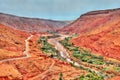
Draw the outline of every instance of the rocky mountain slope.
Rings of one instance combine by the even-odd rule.
[[[12,57],[23,56],[23,55],[22,51],[23,52],[25,48],[25,41],[24,40],[28,37],[26,36],[30,36],[28,34],[22,31],[19,31],[8,27],[1,24],[0,25],[0,59],[3,59]]]
[[[76,33],[79,34],[88,32],[99,27],[103,26],[108,23],[110,23],[119,17],[120,17],[120,9],[113,9],[109,10],[106,10],[92,11],[84,14],[79,17],[81,18],[79,18],[75,21],[69,25],[59,30],[60,33],[61,31],[64,32]]]
[[[71,22],[67,21],[59,21],[49,20],[45,19],[33,18],[20,17],[12,15],[1,13],[0,14],[0,23],[5,25],[16,29],[25,31],[30,32],[45,32],[49,30],[55,30],[59,28],[61,28],[65,26]]]
[[[113,58],[119,60],[120,60],[120,15],[119,17],[120,13],[120,9],[116,9],[114,10],[98,11],[98,13],[96,12],[92,12],[87,15],[93,15],[97,20],[97,16],[96,15],[100,16],[98,15],[101,15],[102,19],[104,17],[104,18],[106,18],[101,21],[105,21],[104,20],[109,17],[109,21],[108,19],[105,23],[101,23],[99,20],[100,24],[99,25],[95,27],[96,26],[87,25],[90,27],[95,29],[91,29],[93,30],[87,32],[86,34],[82,35],[79,36],[79,37],[72,40],[70,41],[73,42],[75,45],[86,48],[96,53],[98,53],[106,57]],[[97,24],[93,22],[92,24],[97,25]],[[105,17],[103,16],[106,15],[108,16],[106,17]],[[80,30],[79,33],[81,33]],[[103,13],[104,11],[104,14]],[[106,11],[106,14],[105,13]],[[94,15],[95,14],[95,17]]]

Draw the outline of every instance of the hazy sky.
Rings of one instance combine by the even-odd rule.
[[[78,18],[80,15],[89,11],[104,9],[120,8],[120,0],[0,0],[0,12],[5,13],[12,14],[20,16],[33,17],[49,19],[62,20],[72,20]]]

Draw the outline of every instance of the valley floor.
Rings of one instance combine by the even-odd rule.
[[[45,35],[36,34],[34,35],[30,35],[25,41],[25,50],[23,53],[24,56],[22,57],[17,57],[2,59],[0,61],[0,80],[43,80],[86,80],[94,79],[94,80],[98,79],[99,80],[105,80],[113,77],[120,76],[120,64],[116,62],[112,61],[105,60],[104,57],[99,56],[99,57],[88,52],[81,48],[79,48],[70,43],[69,42],[70,37],[69,35],[65,35],[59,34],[59,37],[46,38],[49,36]],[[84,56],[84,58],[81,57]]]

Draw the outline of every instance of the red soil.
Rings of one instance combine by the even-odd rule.
[[[64,80],[68,80],[76,78],[80,75],[87,73],[79,69],[77,69],[68,64],[68,63],[56,60],[57,59],[53,59],[45,56],[41,56],[39,57],[29,58],[21,60],[18,60],[6,62],[0,64],[0,69],[3,69],[1,70],[0,71],[0,77],[2,77],[1,79],[5,80],[3,79],[5,76],[5,79],[8,78],[7,80],[15,79],[18,80],[22,79],[23,80],[50,80],[55,79],[55,80],[59,79],[60,75],[61,72],[63,74],[63,78]]]
[[[11,58],[20,56],[24,56],[23,53],[23,52],[25,48],[25,40],[29,35],[26,33],[25,32],[16,30],[8,27],[1,24],[0,25],[0,59],[4,59],[8,58],[12,57]]]
[[[65,62],[55,59],[51,58],[47,56],[41,51],[40,50],[40,45],[37,44],[37,40],[39,39],[40,34],[34,34],[34,35],[29,41],[29,45],[30,49],[29,54],[32,56],[27,58],[22,59],[9,61],[9,60],[5,62],[0,62],[0,80],[50,80],[54,79],[56,80],[60,78],[60,75],[62,72],[63,76],[63,80],[68,80],[76,78],[83,74],[86,74],[86,72],[82,70],[78,69],[77,69],[73,67],[69,64]],[[23,54],[23,51],[25,47],[25,42],[23,41],[27,39],[27,37],[26,36],[22,36],[16,31],[12,29],[6,27],[2,25],[0,25],[0,29],[2,37],[1,35],[0,38],[0,59],[5,59],[17,57],[21,57],[21,54]],[[22,35],[24,34],[23,32]],[[17,43],[14,42],[16,41]]]
[[[115,76],[117,77],[114,77],[108,80],[120,80],[120,76]]]
[[[73,43],[78,46],[84,47],[91,50],[91,51],[96,52],[104,56],[112,58],[119,60],[120,60],[120,26],[119,28],[120,24],[120,18],[116,19],[114,22],[108,23],[100,28],[98,28],[95,30],[93,30],[87,34],[82,35],[77,38],[76,38],[70,41]]]

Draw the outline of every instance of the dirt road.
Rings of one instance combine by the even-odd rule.
[[[30,57],[29,50],[29,40],[34,36],[32,35],[28,37],[25,41],[25,52],[24,50],[23,54],[27,55],[23,57],[13,58],[1,60],[0,63],[8,61],[17,60],[24,59]]]

